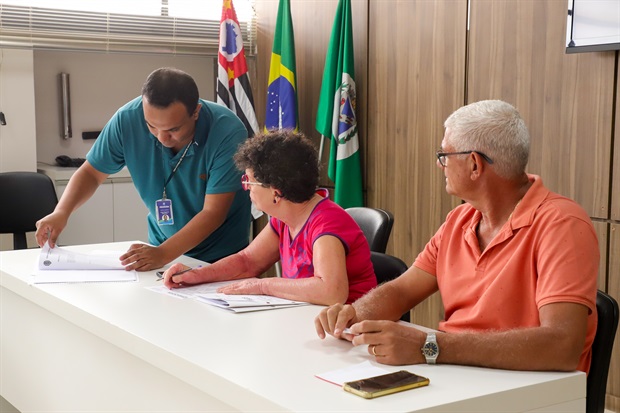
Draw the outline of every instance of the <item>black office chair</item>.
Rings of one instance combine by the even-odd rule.
[[[605,409],[606,388],[610,361],[616,332],[619,320],[619,309],[617,301],[607,294],[599,290],[597,293],[596,305],[598,314],[598,321],[596,334],[592,347],[592,357],[590,369],[587,379],[587,390],[586,413],[603,413]]]
[[[395,279],[407,270],[408,266],[400,259],[394,256],[387,254],[374,251],[371,251],[371,259],[377,280],[378,285],[379,284]],[[400,319],[409,322],[410,320],[410,312],[408,311],[402,315]]]
[[[27,249],[26,232],[36,231],[36,221],[53,211],[58,201],[54,185],[51,179],[44,174],[33,172],[6,172],[0,174],[0,192],[2,196],[2,202],[0,202],[0,233],[13,233],[14,250]]]
[[[361,207],[354,207],[345,209],[353,218],[362,230],[368,242],[371,251],[385,253],[392,228],[394,220],[393,215],[388,211],[379,208]]]

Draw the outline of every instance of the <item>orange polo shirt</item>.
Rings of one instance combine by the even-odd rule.
[[[576,202],[552,192],[543,186],[541,178],[535,175],[527,175],[532,185],[516,208],[509,220],[481,254],[475,230],[481,218],[481,213],[468,204],[460,205],[448,214],[446,220],[416,259],[414,266],[436,276],[445,310],[445,319],[439,323],[439,330],[449,332],[501,330],[540,326],[538,309],[547,304],[561,302],[578,303],[589,307],[587,337],[579,362],[578,369],[587,373],[590,367],[591,351],[597,324],[596,301],[599,250],[597,237],[589,216]]]

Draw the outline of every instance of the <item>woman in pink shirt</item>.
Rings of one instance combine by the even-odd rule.
[[[304,135],[288,131],[274,131],[248,140],[241,145],[235,157],[238,168],[245,171],[242,180],[244,188],[250,192],[250,198],[256,207],[270,216],[270,222],[247,248],[206,267],[175,275],[185,267],[176,263],[165,274],[165,283],[170,289],[207,282],[250,278],[222,288],[218,291],[228,294],[261,294],[325,305],[340,303],[351,303],[376,286],[376,279],[370,257],[369,246],[360,228],[345,210],[330,200],[327,189],[318,189],[319,171],[316,149]],[[254,278],[262,274],[279,260],[282,267],[282,278]]]

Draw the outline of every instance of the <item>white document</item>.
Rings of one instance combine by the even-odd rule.
[[[172,296],[178,298],[196,298],[198,295],[203,294],[215,293],[218,288],[235,282],[234,280],[232,281],[227,281],[208,283],[200,284],[182,288],[170,289],[164,285],[160,285],[152,287],[146,287],[147,289],[158,293]]]
[[[196,297],[197,300],[205,303],[237,313],[244,312],[269,310],[274,309],[285,308],[303,305],[308,305],[308,303],[279,298],[277,297],[261,295],[230,295],[218,293],[213,293],[209,294],[201,294]]]
[[[211,293],[207,294],[200,294],[196,297],[201,301],[220,307],[227,308],[250,307],[266,306],[299,305],[307,304],[309,303],[290,300],[271,296],[261,295],[230,295],[219,293]]]
[[[229,310],[235,312],[245,312],[266,310],[303,305],[309,305],[305,302],[289,300],[276,297],[261,295],[229,295],[216,292],[218,288],[240,281],[238,280],[225,281],[201,284],[193,286],[175,289],[169,289],[162,285],[154,287],[146,287],[150,290],[159,293],[169,295],[176,298],[192,298],[198,301]]]
[[[119,259],[122,254],[112,251],[84,253],[75,252],[61,247],[50,248],[48,241],[42,248],[39,257],[39,270],[79,270],[90,269],[97,270],[124,269]]]
[[[68,250],[57,246],[52,249],[47,242],[40,252],[38,263],[33,274],[33,284],[50,283],[72,283],[95,282],[117,282],[138,281],[136,271],[126,271],[120,262],[119,258],[124,252],[104,251],[94,251],[90,253],[80,253]]]
[[[341,386],[346,382],[358,380],[376,376],[390,373],[390,371],[385,369],[374,366],[370,361],[365,361],[365,362],[341,369],[323,373],[316,374],[316,377],[331,383]]]

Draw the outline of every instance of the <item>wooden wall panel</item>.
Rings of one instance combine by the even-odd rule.
[[[593,224],[595,230],[597,234],[599,244],[600,256],[598,280],[598,288],[606,292],[607,286],[607,279],[608,255],[608,241],[610,229],[609,223],[605,222],[598,221],[594,221]]]
[[[609,277],[606,291],[618,301],[620,302],[620,223],[611,224],[610,235]],[[620,329],[616,334],[608,378],[606,404],[606,408],[616,412],[620,412]]]
[[[614,145],[613,163],[612,167],[613,171],[611,190],[611,212],[610,216],[613,221],[620,222],[620,104],[618,104],[618,97],[620,97],[620,69],[616,74],[616,95]],[[617,64],[620,64],[620,56],[616,55]],[[620,277],[620,272],[618,276]]]
[[[616,106],[615,121],[613,169],[612,184],[610,188],[611,204],[611,216],[609,252],[609,270],[607,284],[607,292],[620,302],[620,104],[617,103],[620,96],[620,72],[616,72],[616,85],[617,83],[616,98]],[[620,412],[620,332],[617,332],[615,340],[609,374],[607,389],[606,408],[616,412]]]
[[[586,209],[591,217],[608,219],[612,111],[613,103],[615,52],[565,54],[565,35],[567,4],[565,0],[532,1],[512,0],[471,0],[471,9],[468,76],[468,102],[486,99],[501,99],[517,106],[531,132],[531,153],[528,171],[541,175],[549,189],[576,200]]]
[[[443,134],[443,122],[447,116],[464,103],[464,86],[467,1],[431,1],[417,0],[407,1],[387,0],[369,3],[370,26],[369,31],[369,66],[367,197],[369,206],[385,208],[394,214],[396,220],[387,251],[411,264],[443,221],[446,215],[459,201],[446,194],[443,173],[436,165],[435,151],[440,145]],[[437,294],[415,308],[411,321],[434,327],[443,316],[440,298]]]
[[[452,111],[461,106],[464,100],[466,1],[439,2],[386,0],[379,2],[370,2],[369,54],[368,145],[368,205],[387,209],[394,213],[395,223],[388,251],[411,263],[444,219],[447,212],[458,202],[445,194],[445,183],[442,172],[436,165],[435,150],[439,147],[443,134],[443,121]]]

